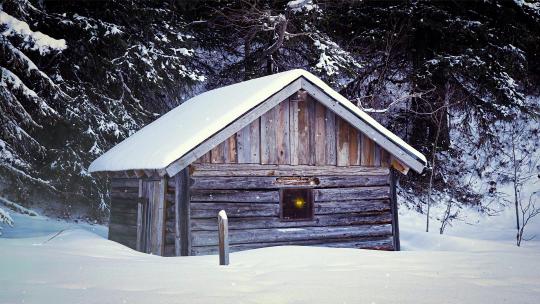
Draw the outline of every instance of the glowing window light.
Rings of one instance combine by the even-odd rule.
[[[306,205],[306,203],[304,199],[300,197],[299,197],[294,200],[294,204],[295,208],[300,209],[304,208]]]
[[[313,218],[313,196],[311,188],[285,188],[280,190],[280,217],[284,220],[309,220]]]

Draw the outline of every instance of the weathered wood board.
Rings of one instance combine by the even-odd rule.
[[[108,238],[111,240],[118,242],[131,248],[136,250],[137,240],[137,219],[138,197],[138,192],[139,184],[137,179],[120,178],[116,178],[111,180],[111,203]]]
[[[243,250],[260,248],[276,246],[293,245],[313,246],[322,247],[349,248],[366,249],[389,250],[393,250],[392,239],[391,237],[369,237],[365,238],[353,238],[345,240],[343,239],[325,239],[324,241],[318,240],[294,241],[277,242],[246,244],[236,244],[230,245],[230,252],[234,252]],[[197,247],[194,247],[192,251],[192,255],[203,255],[216,254],[217,250],[216,246],[201,246]]]
[[[350,212],[338,214],[328,211],[335,211],[326,207],[325,209],[320,208],[312,220],[298,221],[283,221],[276,217],[229,217],[229,230],[250,229],[273,228],[317,227],[336,226],[365,225],[366,224],[387,224],[392,222],[392,216],[388,213],[380,213],[374,207],[372,213],[367,211],[357,212]],[[191,220],[191,227],[192,231],[217,231],[217,221],[212,218],[200,218]],[[173,227],[174,222],[168,221],[166,227]],[[368,210],[366,207],[361,210]]]
[[[216,176],[212,177],[208,176],[193,176],[191,179],[191,189],[195,190],[202,189],[221,189],[228,190],[252,188],[265,189],[271,189],[283,187],[287,187],[310,186],[322,188],[338,187],[371,186],[388,185],[388,177],[384,175],[362,175],[340,176],[326,176],[318,175],[313,181],[313,186],[310,182],[302,183],[301,179],[295,183],[294,177],[289,177],[289,184],[279,177],[269,176]]]
[[[229,244],[267,243],[274,242],[288,242],[312,240],[324,241],[326,239],[350,238],[365,237],[377,237],[392,236],[392,230],[391,225],[387,224],[382,224],[378,225],[366,225],[347,227],[313,227],[291,228],[284,229],[280,228],[250,229],[236,230],[229,231]],[[192,241],[193,247],[216,245],[218,244],[218,236],[215,232],[203,231],[192,231]]]
[[[166,202],[167,180],[164,178],[160,179],[114,178],[111,183],[111,209],[109,223],[109,239],[116,241],[137,250],[137,244],[139,244],[139,250],[159,255],[162,255],[164,251],[165,240]],[[141,226],[144,220],[146,232],[141,231]],[[141,208],[140,202],[144,202],[146,208]],[[143,234],[148,242],[142,242]],[[139,213],[143,210],[147,210],[145,215]],[[142,243],[146,244],[145,248],[141,248]]]
[[[361,166],[349,167],[323,166],[311,166],[299,165],[295,166],[289,165],[269,165],[247,164],[228,164],[224,165],[202,164],[193,164],[190,169],[192,176],[320,176],[343,176],[366,175],[388,175],[390,170],[386,167],[365,167]]]
[[[388,163],[388,158],[383,155],[379,146],[343,119],[339,118],[335,113],[304,91],[287,98],[264,114],[199,158],[195,163],[209,163],[220,164],[224,163],[259,164],[324,165],[353,166],[359,165],[366,166],[381,166],[383,161]]]

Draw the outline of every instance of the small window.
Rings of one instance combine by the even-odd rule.
[[[308,188],[289,188],[281,190],[280,194],[281,218],[285,220],[302,220],[311,219],[313,216],[313,199],[312,190]]]

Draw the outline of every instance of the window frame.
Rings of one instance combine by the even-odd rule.
[[[288,187],[284,188],[280,188],[279,191],[279,216],[281,221],[313,221],[314,217],[314,199],[313,188],[309,187]],[[285,207],[284,201],[285,191],[300,190],[305,191],[306,195],[306,202],[309,207],[308,216],[300,218],[290,218],[284,217],[284,205]]]

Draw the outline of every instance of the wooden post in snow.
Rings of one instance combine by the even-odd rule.
[[[218,219],[219,241],[219,259],[220,265],[229,265],[229,251],[228,228],[228,219],[225,211],[221,210],[218,214]]]

